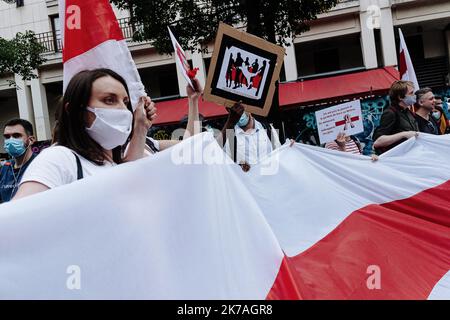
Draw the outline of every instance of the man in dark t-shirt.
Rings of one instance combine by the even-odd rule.
[[[415,117],[418,124],[419,130],[421,132],[437,135],[441,134],[436,120],[430,115],[434,109],[435,105],[435,100],[433,92],[430,88],[424,88],[416,91],[417,104],[415,105],[416,109]]]
[[[438,125],[436,121],[433,117],[430,116],[428,120],[417,114],[416,115],[416,120],[418,124],[419,130],[420,132],[432,134],[437,135],[441,134],[440,133]]]

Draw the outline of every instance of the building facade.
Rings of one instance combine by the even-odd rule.
[[[302,82],[320,78],[326,79],[340,75],[382,68],[397,65],[398,39],[398,27],[402,30],[416,69],[420,85],[445,89],[449,82],[450,22],[450,0],[343,0],[329,12],[318,16],[318,20],[312,21],[310,31],[291,39],[292,46],[287,47],[280,83]],[[58,0],[25,0],[11,5],[0,0],[0,37],[11,38],[18,32],[29,30],[35,31],[39,40],[46,48],[45,56],[47,60],[36,72],[39,78],[29,81],[24,81],[14,74],[0,75],[0,128],[8,120],[15,117],[26,118],[34,124],[38,141],[50,139],[56,107],[61,97],[63,73],[58,8]],[[160,55],[150,44],[132,42],[133,27],[129,23],[129,12],[114,10],[126,37],[129,41],[129,47],[147,91],[154,100],[171,100],[186,96],[185,81],[175,63],[174,57],[167,55]],[[209,45],[207,54],[193,53],[189,55],[193,65],[200,68],[198,76],[201,81],[206,79],[209,63],[214,45]],[[17,88],[10,87],[8,80],[15,80]],[[0,137],[0,153],[4,142]],[[301,103],[292,107],[303,108]]]

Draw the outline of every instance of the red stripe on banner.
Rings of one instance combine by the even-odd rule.
[[[177,44],[176,46],[177,48],[177,52],[180,57],[180,60],[184,62],[183,63],[188,60],[186,58],[186,57],[181,47]]]
[[[302,299],[299,291],[296,285],[296,283],[292,275],[292,271],[289,269],[291,268],[287,257],[285,257],[282,262],[281,266],[276,279],[269,293],[266,298],[268,300],[300,300]]]
[[[63,52],[63,61],[65,62],[92,49],[102,43],[108,40],[124,40],[123,34],[110,4],[107,0],[66,0],[66,13]]]
[[[426,299],[435,285],[450,268],[450,181],[439,186],[424,191],[409,198],[380,205],[370,205],[354,212],[329,234],[309,249],[295,257],[285,259],[287,265],[283,267],[268,297],[285,298],[280,291],[285,277],[284,269],[290,270],[290,276],[295,282],[301,297],[305,299]]]
[[[345,125],[346,121],[344,120],[336,122],[335,121],[335,126],[340,126]],[[353,117],[351,119],[352,122],[355,122],[359,120],[359,117],[357,116]]]

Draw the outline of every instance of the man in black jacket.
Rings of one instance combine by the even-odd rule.
[[[417,122],[411,110],[416,101],[416,97],[414,93],[414,84],[409,81],[400,81],[393,82],[389,93],[391,104],[389,107],[385,109],[381,118],[380,124],[375,131],[373,138],[374,142],[374,147],[378,154],[380,154],[390,149],[412,137],[417,136],[419,130]]]

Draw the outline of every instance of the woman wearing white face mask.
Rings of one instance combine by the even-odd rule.
[[[148,97],[142,97],[133,115],[127,86],[125,80],[113,71],[106,69],[99,69],[90,71],[83,71],[74,76],[67,87],[61,108],[58,113],[57,126],[54,139],[55,145],[44,150],[31,164],[23,177],[18,191],[14,199],[20,198],[73,182],[84,177],[89,176],[123,162],[135,160],[143,156],[146,134],[151,125],[151,121],[156,117],[156,110],[154,105]],[[130,140],[126,158],[123,153],[124,145]]]

